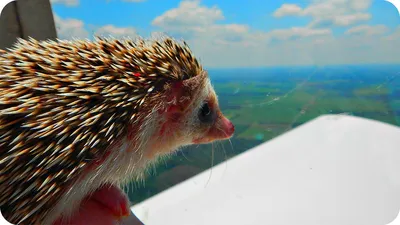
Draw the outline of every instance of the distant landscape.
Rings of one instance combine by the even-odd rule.
[[[136,204],[205,170],[262,143],[323,114],[336,114],[343,113],[378,120],[395,125],[400,126],[400,65],[368,65],[352,66],[345,65],[341,66],[311,67],[254,68],[226,69],[212,69],[208,70],[214,86],[219,97],[220,106],[223,112],[236,125],[236,131],[234,136],[231,140],[207,145],[192,146],[178,151],[175,155],[159,164],[147,178],[144,183],[134,183],[127,189],[132,203]]]

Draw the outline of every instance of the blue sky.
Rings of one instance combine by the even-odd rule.
[[[153,32],[165,32],[177,38],[185,38],[204,63],[212,67],[286,65],[384,63],[400,63],[400,56],[393,48],[400,45],[400,17],[396,9],[389,3],[383,0],[295,0],[291,1],[239,0],[220,1],[212,0],[140,0],[51,0],[60,38],[70,38],[74,36],[80,38],[90,37],[94,34],[118,36],[132,36],[136,34],[147,37]]]

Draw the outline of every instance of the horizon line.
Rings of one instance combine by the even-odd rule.
[[[275,65],[255,66],[245,66],[239,67],[231,66],[233,67],[223,66],[219,67],[213,66],[203,66],[204,68],[213,70],[216,69],[263,69],[284,68],[294,68],[299,67],[297,68],[304,67],[302,68],[309,67],[321,67],[319,68],[328,67],[348,67],[369,66],[399,66],[400,68],[400,62],[398,63],[368,63],[348,64],[335,64],[319,65],[315,64],[305,65]]]

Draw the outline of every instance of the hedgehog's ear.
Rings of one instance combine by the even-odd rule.
[[[201,73],[195,76],[185,80],[182,82],[185,88],[192,93],[199,89],[203,87],[205,82],[208,78],[207,72],[206,71],[202,71]]]
[[[176,81],[169,85],[167,95],[166,101],[168,106],[166,111],[172,113],[180,113],[184,112],[196,96],[199,91],[204,87],[204,82],[206,81],[207,75],[206,73],[202,73],[186,80],[180,81]]]
[[[165,111],[169,114],[181,114],[185,112],[192,102],[196,97],[198,92],[201,91],[207,78],[207,75],[204,71],[203,73],[188,79],[181,81],[176,81],[169,84],[166,90],[166,106]]]

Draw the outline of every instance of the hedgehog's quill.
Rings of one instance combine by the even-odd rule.
[[[207,143],[232,137],[235,127],[220,111],[217,98],[207,74],[186,44],[164,36],[157,40],[146,40],[139,38],[135,40],[97,39],[93,41],[67,41],[63,40],[51,41],[21,40],[11,49],[0,52],[0,201],[2,214],[13,224],[45,225],[66,222],[73,218],[84,198],[98,198],[118,216],[123,216],[129,209],[128,201],[118,186],[141,176],[146,166],[160,155],[167,154],[184,145]]]

